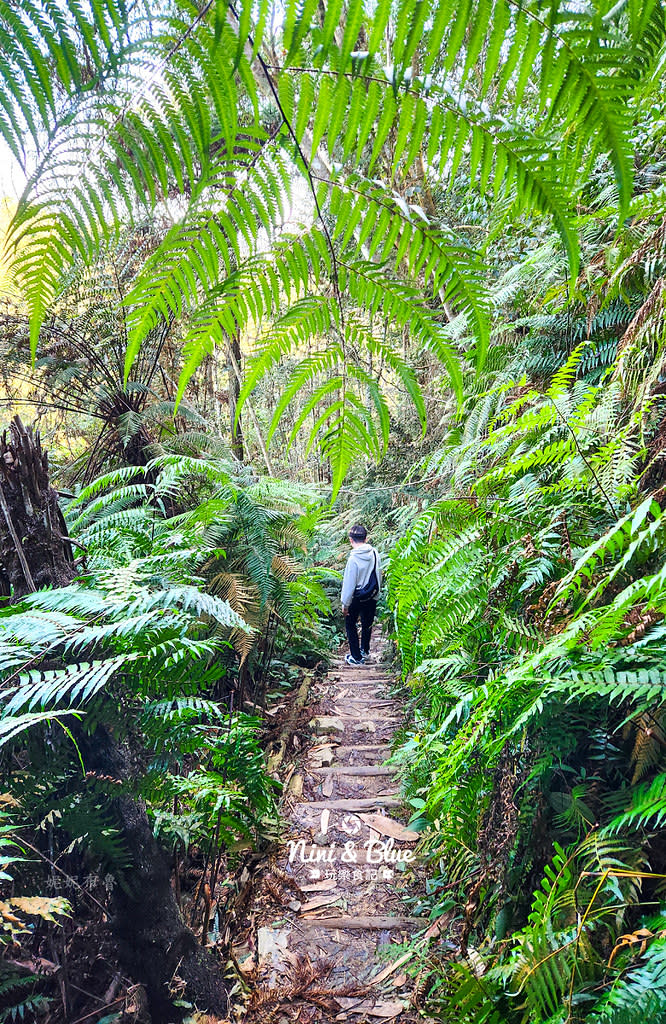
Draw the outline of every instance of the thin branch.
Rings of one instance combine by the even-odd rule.
[[[6,405],[12,407],[18,404],[27,405],[33,407],[39,407],[47,409],[54,409],[65,412],[72,412],[80,415],[84,415],[103,420],[107,418],[98,413],[92,412],[86,409],[63,404],[43,401],[38,398],[32,399],[10,398],[0,398],[0,405]]]
[[[33,578],[19,538],[16,531],[11,515],[10,509],[6,500],[2,484],[0,482],[0,503],[8,529],[15,547],[16,553],[22,569],[26,583],[32,592],[36,592],[37,588]]]
[[[619,514],[614,505],[612,500],[605,490],[598,476],[579,445],[575,432],[557,406],[555,402],[549,395],[545,395],[546,399],[552,404],[559,418],[571,435],[573,441],[577,451],[593,478],[600,492],[604,498],[614,516],[619,519]]]
[[[18,844],[26,846],[44,860],[50,867],[58,872],[72,884],[80,890],[82,894],[94,904],[102,911],[106,918],[108,918],[108,909],[70,875],[61,868],[51,859],[39,849],[22,836],[15,834],[14,837]]]
[[[333,286],[340,313],[340,320],[341,330],[343,337],[345,323],[342,299],[339,287],[338,262],[334,246],[317,197],[312,167],[304,152],[299,139],[288,116],[281,102],[278,91],[271,76],[269,66],[263,59],[260,53],[256,53],[257,59],[261,67],[277,107],[294,144],[300,160],[307,176],[310,189],[318,218],[321,224],[331,254],[332,264],[332,278]],[[240,21],[238,14],[234,6],[230,3],[229,8],[236,20]],[[248,35],[248,43],[254,48],[254,40]]]

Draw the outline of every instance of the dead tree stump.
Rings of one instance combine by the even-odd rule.
[[[41,446],[39,432],[34,432],[15,416],[8,432],[4,431],[0,439],[0,581],[0,586],[14,602],[26,595],[47,586],[66,586],[76,576],[76,566],[56,490],[50,485],[48,456]]]

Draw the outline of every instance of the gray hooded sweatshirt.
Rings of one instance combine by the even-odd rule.
[[[376,556],[376,567],[378,583],[380,588],[382,584],[382,574],[380,556],[369,543],[363,543],[353,548],[349,556],[345,569],[342,586],[341,599],[343,608],[349,608],[356,588],[365,585],[369,580],[375,565],[375,554]]]

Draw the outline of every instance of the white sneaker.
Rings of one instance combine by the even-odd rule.
[[[363,660],[356,660],[349,652],[345,658],[346,663],[353,666],[358,666],[363,664]]]

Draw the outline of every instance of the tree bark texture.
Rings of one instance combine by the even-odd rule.
[[[146,986],[153,1024],[165,1024],[179,1020],[182,1015],[173,1007],[170,989],[203,1010],[225,1017],[228,1009],[228,996],[220,965],[214,954],[200,945],[194,933],[183,922],[171,882],[171,866],[165,852],[155,838],[143,802],[127,794],[122,794],[112,800],[112,810],[121,829],[130,864],[119,879],[115,889],[113,927],[124,967],[132,977]],[[101,725],[90,737],[77,732],[77,740],[88,770],[130,781],[134,772],[132,755],[120,746]]]
[[[229,362],[228,379],[229,414],[230,418],[231,448],[234,455],[241,463],[244,459],[244,441],[240,418],[236,425],[236,413],[240,392],[240,383],[235,369],[241,366],[242,355],[239,334],[233,334],[228,341],[228,358]]]
[[[17,415],[11,423],[9,434],[5,431],[0,439],[0,561],[5,589],[9,589],[12,601],[18,601],[26,594],[47,586],[65,586],[72,582],[76,574],[76,568],[56,490],[50,485],[48,455],[42,448],[39,433],[24,425]]]

